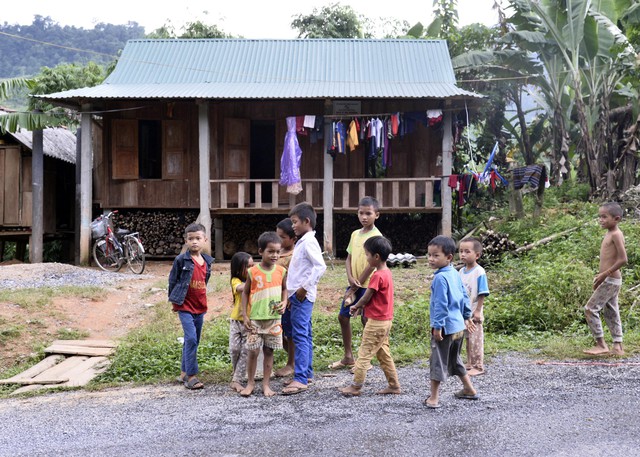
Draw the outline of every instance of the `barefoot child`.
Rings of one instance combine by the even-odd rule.
[[[210,277],[213,258],[201,252],[207,241],[206,230],[203,225],[194,223],[185,228],[185,242],[188,248],[186,252],[176,257],[169,275],[168,286],[168,295],[173,307],[173,312],[177,312],[184,332],[184,339],[181,364],[181,373],[179,379],[187,389],[201,389],[205,386],[196,376],[198,372],[197,352],[203,324],[204,316],[207,311],[207,283]]]
[[[293,252],[293,249],[297,238],[293,229],[293,225],[290,218],[286,218],[277,223],[276,233],[281,237],[282,242],[278,264],[289,270],[289,266]],[[275,377],[285,377],[293,375],[294,369],[294,345],[292,337],[291,315],[290,308],[287,306],[282,317],[283,339],[283,346],[287,354],[287,361],[286,365],[275,372]]]
[[[305,391],[308,387],[309,380],[313,379],[313,356],[312,325],[311,320],[313,305],[316,299],[318,283],[325,271],[326,267],[319,244],[315,236],[316,214],[314,208],[308,203],[304,202],[298,204],[290,211],[289,216],[292,221],[294,231],[298,239],[295,245],[290,265],[291,272],[287,278],[286,287],[289,291],[289,300],[291,312],[292,335],[295,346],[294,377],[291,383],[281,392],[286,395],[296,394]]]
[[[481,257],[483,247],[481,242],[476,238],[465,238],[459,242],[459,256],[461,261],[464,262],[464,267],[458,271],[471,302],[472,320],[475,325],[476,329],[473,333],[465,332],[467,355],[467,362],[466,366],[469,376],[475,376],[484,374],[483,355],[484,357],[484,346],[483,325],[484,319],[483,310],[484,298],[489,295],[488,283],[486,273],[482,266],[477,264],[477,260]]]
[[[248,273],[248,269],[253,266],[253,259],[247,252],[238,252],[233,255],[230,263],[231,277],[230,281],[234,305],[230,318],[229,349],[232,363],[233,373],[230,388],[238,392],[243,389],[241,382],[246,375],[247,369],[247,352],[246,347],[247,331],[244,325],[241,304],[241,299]]]
[[[329,365],[332,370],[355,366],[352,347],[352,332],[350,307],[355,306],[367,290],[369,280],[374,271],[367,261],[365,253],[364,244],[369,238],[382,235],[375,225],[375,221],[379,218],[379,202],[373,197],[365,196],[360,200],[358,208],[358,219],[363,227],[352,232],[347,251],[348,255],[345,263],[348,285],[340,309],[338,317],[340,325],[344,351],[342,359]],[[368,318],[362,313],[361,322],[365,326]]]
[[[459,377],[463,384],[463,389],[454,394],[456,398],[474,400],[479,399],[464,366],[460,355],[465,327],[471,333],[476,328],[471,320],[471,309],[468,297],[459,275],[454,268],[450,265],[456,248],[455,243],[451,238],[444,236],[437,236],[428,243],[428,260],[430,267],[436,270],[431,286],[430,311],[431,341],[430,372],[430,395],[424,402],[428,408],[440,408],[439,397],[439,388],[441,383],[446,380],[448,376],[455,375]]]
[[[261,349],[264,355],[262,387],[264,396],[269,397],[276,395],[269,385],[273,362],[273,350],[282,348],[282,329],[280,317],[286,306],[287,291],[284,285],[286,280],[286,269],[276,264],[278,260],[281,243],[280,237],[274,232],[264,232],[258,239],[259,254],[262,258],[260,263],[250,268],[243,292],[241,304],[244,324],[248,332],[246,345],[247,351],[247,385],[239,394],[243,396],[251,396],[255,387],[255,378],[258,355]]]
[[[601,355],[609,353],[616,355],[623,355],[622,339],[623,335],[618,305],[618,295],[622,282],[620,268],[628,262],[627,257],[624,236],[618,225],[623,214],[621,207],[616,203],[605,203],[599,209],[599,225],[607,231],[601,245],[600,256],[599,272],[595,277],[593,283],[594,292],[585,307],[585,313],[588,325],[596,341],[595,347],[583,351],[590,355]],[[604,334],[600,317],[600,310],[604,311],[603,316],[612,336],[613,348],[610,352],[604,338]]]
[[[386,261],[392,249],[390,242],[382,236],[375,236],[366,240],[364,248],[369,266],[375,270],[368,283],[367,289],[356,305],[351,306],[350,312],[355,316],[363,310],[368,320],[363,332],[362,340],[355,365],[353,383],[349,386],[339,389],[344,396],[359,396],[361,392],[372,357],[376,356],[385,375],[388,383],[388,387],[376,393],[381,394],[401,394],[397,372],[389,348],[389,335],[392,324],[394,303],[393,295],[394,291],[391,271],[386,267]]]

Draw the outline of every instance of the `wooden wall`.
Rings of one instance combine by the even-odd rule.
[[[105,116],[100,151],[95,151],[96,180],[95,201],[105,208],[199,208],[198,145],[198,108],[194,102],[163,102],[137,101],[133,102],[111,102],[104,109],[109,110],[124,109]],[[275,179],[280,177],[280,162],[286,130],[286,117],[309,114],[320,115],[325,109],[323,100],[302,100],[246,101],[209,101],[211,145],[210,179],[238,178],[238,173],[248,175],[248,164],[244,163],[249,145],[241,133],[230,134],[231,126],[250,125],[250,121],[275,121],[276,139]],[[162,121],[178,120],[183,122],[184,162],[186,173],[181,177],[154,179],[135,179],[137,168],[125,179],[114,179],[114,124],[127,119],[157,120]],[[420,125],[416,131],[402,138],[392,140],[391,145],[393,165],[387,171],[387,177],[422,177],[442,174],[437,162],[441,154],[442,132]],[[299,135],[298,139],[302,150],[301,175],[303,179],[322,179],[324,166],[323,141],[311,145],[311,137]],[[362,110],[364,114],[416,111],[437,108],[441,102],[437,100],[432,101],[392,100],[372,101],[362,100]],[[336,156],[334,166],[334,178],[363,178],[365,174],[364,144],[353,152]],[[321,196],[321,187],[319,183],[313,194]],[[116,175],[128,170],[120,165]]]

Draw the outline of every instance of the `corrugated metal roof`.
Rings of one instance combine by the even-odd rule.
[[[56,100],[82,99],[163,98],[234,99],[289,98],[424,98],[481,97],[477,94],[457,88],[446,42],[442,40],[382,40],[326,39],[272,40],[220,39],[194,40],[177,39],[167,40],[145,40],[130,40],[125,47],[114,72],[99,86],[43,95],[43,99]]]
[[[72,164],[76,163],[76,136],[71,132],[64,128],[48,128],[43,130],[43,151],[44,155],[54,158],[59,159]],[[14,139],[29,149],[32,149],[32,131],[21,128],[16,132],[8,132]]]

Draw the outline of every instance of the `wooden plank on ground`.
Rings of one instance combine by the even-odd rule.
[[[36,378],[26,379],[4,380],[0,380],[0,384],[12,384],[33,385],[37,384],[46,385],[50,385],[61,384],[70,380],[66,377],[60,377],[56,378],[42,378],[34,379]]]
[[[107,357],[91,357],[64,374],[64,376],[69,378],[69,380],[60,386],[69,387],[75,387],[84,386],[99,374],[106,370],[110,362]]]
[[[114,348],[91,347],[87,347],[71,345],[52,345],[45,349],[45,353],[62,354],[74,355],[95,356],[106,356],[110,355],[114,352]]]
[[[87,357],[81,356],[73,356],[65,359],[65,360],[35,377],[32,379],[37,381],[43,379],[41,380],[64,379],[60,382],[66,382],[68,379],[64,377],[64,373],[82,362],[87,359]]]
[[[112,340],[108,340],[57,340],[53,341],[52,345],[66,345],[73,346],[92,347],[109,348],[113,348],[117,347],[118,343]]]
[[[48,369],[54,366],[63,360],[64,360],[64,356],[60,355],[52,355],[47,357],[32,367],[10,378],[4,380],[0,380],[0,384],[10,384],[17,380],[25,380],[30,379],[38,375]]]
[[[28,392],[30,392],[42,389],[47,387],[47,386],[39,384],[35,384],[37,385],[27,385],[19,388],[12,392],[10,395],[16,395]]]

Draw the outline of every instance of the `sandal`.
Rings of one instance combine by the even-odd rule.
[[[441,408],[442,405],[440,403],[432,404],[428,402],[428,401],[430,397],[428,397],[423,402],[426,407],[432,409],[437,409]]]
[[[196,377],[191,378],[191,379],[184,381],[184,385],[187,389],[192,390],[204,389],[204,384]]]
[[[350,364],[346,364],[344,363],[340,360],[332,363],[327,367],[331,370],[337,370],[347,368],[351,368],[355,366],[355,363]]]

